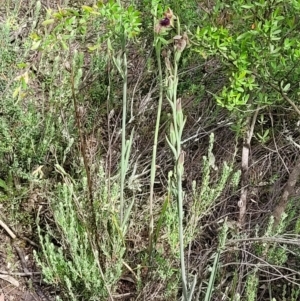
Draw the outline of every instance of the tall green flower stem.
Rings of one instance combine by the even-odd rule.
[[[127,64],[126,41],[126,36],[124,32],[121,37],[121,52],[116,58],[113,54],[112,57],[113,61],[123,79],[123,88],[122,111],[122,122],[121,141],[122,139],[121,145],[122,145],[121,149],[120,186],[120,222],[122,226],[125,226],[125,221],[124,217],[128,218],[127,214],[128,212],[124,215],[125,208],[124,201],[124,197],[125,181],[126,173],[128,169],[128,165],[130,152],[133,139],[133,135],[134,131],[132,130],[129,140],[126,140],[126,127],[127,105]],[[110,42],[108,39],[108,48],[112,49]],[[131,208],[132,205],[128,206]]]
[[[116,65],[119,66],[119,71],[122,76],[123,80],[123,88],[122,111],[122,144],[121,157],[120,194],[120,221],[123,231],[125,231],[125,225],[128,219],[129,215],[131,209],[133,204],[134,199],[125,212],[124,190],[125,188],[125,179],[128,168],[129,157],[131,149],[133,138],[134,130],[132,130],[129,140],[126,140],[126,127],[127,105],[127,64],[126,41],[125,33],[122,38],[122,52],[120,57],[116,60],[114,59]]]
[[[126,138],[126,127],[127,105],[127,86],[128,82],[127,77],[127,52],[126,47],[128,42],[139,34],[141,24],[140,13],[132,6],[123,8],[120,1],[115,2],[110,0],[102,9],[102,14],[110,21],[111,27],[111,34],[107,41],[109,53],[110,54],[115,66],[122,77],[123,81],[122,117],[122,140],[120,180],[120,221],[123,231],[125,231],[125,225],[130,213],[134,199],[125,211],[124,191],[125,187],[125,179],[129,164],[128,165],[129,160],[134,131],[132,129],[130,137],[127,141]],[[117,56],[113,49],[112,43],[117,41],[121,44],[121,50]]]
[[[182,52],[185,48],[187,44],[187,36],[185,33],[181,36],[179,19],[177,17],[177,35],[173,38],[174,44],[173,67],[170,61],[170,52],[166,58],[166,67],[168,71],[167,84],[167,98],[171,106],[173,119],[170,125],[170,130],[169,139],[167,136],[167,141],[173,153],[175,160],[175,180],[174,180],[176,189],[174,193],[177,199],[178,213],[178,228],[179,232],[180,254],[181,267],[182,283],[183,297],[185,301],[191,301],[195,285],[195,281],[193,282],[190,293],[188,291],[187,276],[186,276],[184,252],[184,242],[183,219],[183,203],[184,193],[182,187],[182,179],[184,171],[184,152],[181,148],[181,142],[182,134],[186,119],[183,114],[181,104],[181,98],[177,98],[178,78],[178,66]]]
[[[120,194],[120,221],[122,225],[124,214],[124,190],[126,171],[126,137],[126,126],[127,104],[127,57],[125,48],[126,42],[125,36],[123,36],[122,41],[122,45],[123,72],[122,77],[123,75],[123,90],[122,111],[122,143],[121,164],[121,173]]]
[[[149,210],[150,212],[149,236],[149,261],[151,265],[151,263],[153,244],[153,232],[154,228],[153,213],[154,189],[154,185],[156,170],[157,143],[158,139],[159,128],[160,122],[161,112],[163,96],[163,79],[161,61],[161,41],[155,32],[155,37],[154,44],[156,52],[156,57],[158,69],[159,96],[158,104],[156,121],[154,137],[152,157],[151,167],[150,184]]]

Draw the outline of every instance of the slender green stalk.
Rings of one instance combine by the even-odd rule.
[[[211,300],[212,294],[214,288],[214,284],[217,271],[217,266],[219,262],[220,254],[220,250],[218,250],[215,257],[211,273],[209,280],[209,281],[204,301],[208,301]]]
[[[155,46],[156,52],[156,56],[158,68],[159,95],[155,130],[153,146],[152,160],[151,164],[150,187],[149,212],[150,213],[149,236],[149,262],[151,262],[153,245],[153,231],[154,227],[153,214],[153,209],[154,189],[154,185],[156,170],[157,143],[158,139],[159,128],[160,122],[161,112],[163,96],[163,79],[161,61],[161,42],[156,36]]]
[[[152,257],[152,253],[154,240],[154,220],[153,213],[154,191],[154,186],[156,171],[156,166],[157,146],[159,126],[160,122],[162,102],[163,96],[163,80],[161,60],[161,41],[158,35],[155,31],[155,27],[157,22],[157,7],[158,3],[153,2],[153,11],[154,19],[153,17],[154,41],[154,45],[156,53],[156,56],[158,71],[159,96],[157,113],[155,129],[153,145],[152,157],[151,166],[150,183],[149,200],[149,213],[150,217],[149,226],[149,247],[148,252],[149,260],[149,264],[151,264]]]
[[[178,64],[180,56],[176,57],[176,53],[175,52],[174,67],[174,72],[173,95],[173,109],[174,129],[176,137],[176,144],[177,170],[176,174],[177,180],[177,194],[178,216],[178,226],[179,232],[180,252],[181,270],[182,280],[182,285],[184,300],[188,301],[188,294],[186,273],[185,268],[184,245],[183,215],[183,197],[184,193],[182,187],[182,178],[184,166],[184,153],[181,149],[181,135],[184,124],[183,118],[178,117],[182,116],[182,112],[180,100],[177,100],[178,73]]]
[[[180,249],[181,274],[182,280],[183,299],[187,301],[191,300],[195,285],[195,279],[190,292],[188,294],[188,286],[185,266],[184,249],[184,240],[183,217],[183,201],[184,193],[182,187],[182,178],[184,170],[184,152],[181,148],[181,138],[186,119],[183,116],[181,105],[181,99],[177,98],[178,78],[178,64],[180,60],[182,51],[183,51],[186,45],[185,37],[181,36],[179,18],[177,18],[177,34],[180,38],[175,41],[173,59],[174,57],[174,67],[169,67],[170,71],[168,82],[169,87],[167,96],[172,109],[173,118],[170,130],[170,139],[167,140],[171,148],[176,161],[175,170],[176,168],[176,192],[178,211],[178,225]]]
[[[211,299],[214,287],[214,284],[216,276],[218,269],[218,265],[220,257],[220,255],[225,246],[225,245],[227,238],[228,228],[227,221],[227,217],[224,222],[221,233],[219,235],[219,244],[218,248],[214,261],[210,277],[206,293],[204,301],[210,301]]]
[[[123,223],[124,209],[124,193],[125,179],[127,167],[126,160],[126,126],[127,104],[127,56],[125,47],[126,45],[126,39],[124,34],[122,43],[123,59],[123,98],[122,103],[123,101],[122,114],[122,143],[121,164],[121,172],[120,193],[120,221],[121,225]]]
[[[179,156],[179,158],[177,164],[177,190],[178,212],[178,223],[179,231],[180,253],[181,269],[182,279],[182,285],[184,300],[188,301],[187,281],[185,267],[184,249],[183,216],[183,195],[182,184],[183,162],[184,164],[183,151]]]

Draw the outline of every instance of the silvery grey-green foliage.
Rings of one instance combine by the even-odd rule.
[[[119,198],[119,189],[115,183],[110,191],[111,199],[108,199],[107,189],[104,185],[99,187],[97,194],[97,202],[95,202],[95,210],[97,213],[97,231],[101,254],[99,254],[93,238],[91,237],[90,224],[86,210],[88,209],[84,195],[80,191],[81,184],[73,180],[65,172],[64,177],[64,183],[58,185],[54,194],[50,201],[55,221],[59,232],[55,234],[44,236],[42,231],[39,227],[39,234],[42,247],[42,254],[36,254],[36,258],[42,269],[45,279],[48,283],[55,284],[67,288],[66,294],[73,300],[81,300],[81,298],[87,298],[90,300],[98,300],[97,298],[108,296],[108,290],[113,287],[120,276],[122,272],[123,260],[123,255],[125,250],[123,234],[118,223],[118,214],[111,200]],[[60,246],[55,246],[51,241],[53,235],[58,242]],[[99,173],[99,183],[104,180],[103,171]]]
[[[186,231],[186,243],[188,243],[194,239],[198,235],[201,230],[201,225],[199,225],[199,221],[207,214],[212,207],[216,205],[222,192],[231,185],[236,189],[236,185],[239,181],[240,175],[240,171],[233,172],[233,164],[228,165],[225,161],[220,172],[219,169],[215,164],[214,156],[212,151],[214,143],[214,134],[211,134],[209,143],[208,152],[208,156],[203,156],[202,175],[202,181],[200,185],[193,181],[193,201],[190,212],[189,221]],[[212,180],[212,172],[217,173],[218,171],[218,175],[217,179]],[[231,183],[229,180],[231,176]]]
[[[254,301],[258,299],[256,299],[258,286],[259,282],[259,279],[256,274],[257,270],[258,269],[254,269],[254,271],[250,274],[247,276],[246,293],[247,297],[247,301]]]

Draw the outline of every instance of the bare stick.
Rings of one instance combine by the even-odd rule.
[[[274,221],[274,227],[276,227],[279,223],[281,219],[282,215],[286,208],[291,195],[293,195],[295,186],[299,177],[300,173],[300,157],[299,157],[296,162],[295,166],[290,174],[284,190],[280,201],[273,211]]]
[[[239,218],[238,222],[240,227],[243,227],[245,219],[246,210],[247,204],[248,184],[249,180],[248,178],[249,160],[250,145],[253,135],[254,128],[260,107],[258,107],[255,112],[253,117],[251,125],[247,132],[247,136],[244,142],[243,148],[242,151],[242,177],[241,182],[242,186],[241,191],[241,195],[238,203],[239,209]],[[250,117],[248,120],[248,125],[250,122]]]
[[[27,265],[24,255],[22,251],[19,247],[14,244],[14,246],[21,262],[21,263],[24,273],[30,273],[28,269],[27,270]]]
[[[11,272],[0,270],[0,274],[6,275],[10,275],[15,276],[24,277],[36,275],[40,275],[43,273],[39,272],[28,272],[26,273],[22,272],[24,273],[20,272]]]
[[[13,240],[14,238],[15,240],[16,236],[4,222],[0,219],[0,226],[3,227]]]

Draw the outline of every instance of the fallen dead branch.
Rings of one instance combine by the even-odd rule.
[[[290,198],[293,194],[295,189],[295,186],[300,175],[300,156],[299,156],[293,169],[289,177],[284,190],[280,201],[275,208],[273,212],[274,220],[274,229],[279,223],[283,213],[285,210],[287,205]]]
[[[15,239],[16,237],[16,236],[8,226],[0,219],[0,226],[9,234],[12,239]]]
[[[291,239],[280,237],[258,237],[256,238],[251,238],[239,239],[229,240],[226,242],[226,246],[229,246],[241,243],[242,242],[254,243],[255,242],[261,242],[278,243],[294,245],[300,246],[300,238],[298,239]]]
[[[25,277],[37,275],[41,275],[41,272],[26,272],[28,273],[20,272],[11,272],[0,270],[0,274],[7,275],[17,276],[21,277]]]
[[[251,125],[250,124],[250,116],[247,120],[247,124],[249,125],[244,142],[242,150],[242,165],[241,186],[242,184],[241,190],[241,194],[240,198],[238,202],[239,212],[239,216],[238,223],[241,229],[242,228],[243,228],[245,222],[245,218],[247,207],[248,183],[249,185],[249,171],[248,173],[249,167],[249,160],[250,146],[253,135],[255,125],[260,107],[258,107],[255,112],[252,118]]]
[[[2,279],[8,282],[17,287],[19,287],[19,283],[16,279],[9,275],[6,275],[0,274],[0,279]]]

